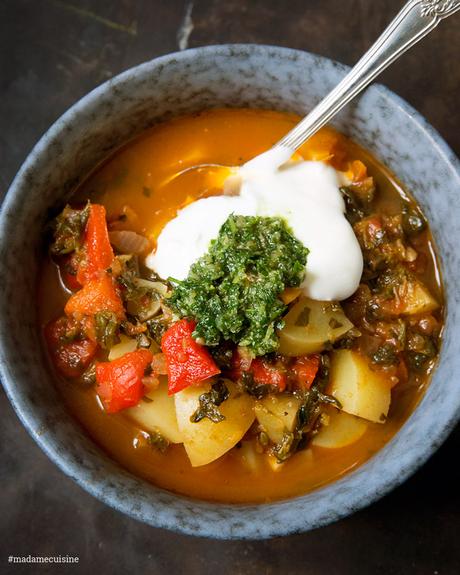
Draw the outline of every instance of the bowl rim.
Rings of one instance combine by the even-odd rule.
[[[138,509],[130,505],[122,498],[116,498],[103,492],[101,486],[88,478],[78,462],[68,457],[56,447],[46,434],[41,435],[34,426],[33,405],[29,411],[23,408],[21,399],[16,395],[15,382],[9,374],[8,363],[3,344],[0,339],[0,377],[8,398],[25,428],[44,452],[64,473],[74,479],[78,485],[97,498],[112,507],[134,518],[154,526],[166,528],[180,533],[224,539],[237,539],[241,538],[260,539],[304,531],[316,528],[346,516],[368,505],[398,486],[417,470],[443,442],[460,419],[460,410],[437,427],[436,434],[417,451],[410,464],[388,479],[382,480],[375,491],[357,495],[350,504],[313,520],[306,518],[301,525],[277,524],[267,527],[263,532],[252,529],[247,525],[239,532],[225,527],[220,516],[219,529],[213,530],[213,525],[193,530],[174,519],[174,515],[148,518]],[[99,97],[134,75],[144,74],[158,66],[165,65],[173,60],[193,61],[196,57],[217,54],[231,58],[234,51],[243,50],[247,53],[266,56],[269,51],[274,51],[282,57],[296,56],[306,58],[314,58],[345,73],[350,68],[325,57],[301,50],[261,44],[224,44],[206,46],[167,54],[150,60],[128,69],[93,89],[76,102],[52,124],[31,150],[12,182],[0,208],[0,244],[4,240],[5,216],[28,171],[47,148],[50,142],[60,134],[74,114],[97,101]],[[368,90],[378,91],[385,99],[389,100],[407,115],[423,130],[438,153],[460,181],[460,161],[439,134],[417,111],[399,96],[380,84],[373,84]],[[218,510],[221,515],[226,511],[236,513],[240,510],[267,508],[280,509],[289,502],[300,500],[308,495],[273,502],[246,505],[206,502],[165,491],[177,499],[198,505],[202,503]],[[326,492],[353,476],[368,464],[370,459],[356,471],[317,489],[312,493]],[[390,446],[391,440],[381,451]]]

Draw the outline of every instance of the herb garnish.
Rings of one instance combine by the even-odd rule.
[[[213,240],[207,253],[191,267],[188,277],[183,281],[171,280],[175,287],[168,304],[181,316],[197,320],[194,338],[200,338],[209,346],[216,346],[224,339],[249,348],[255,355],[262,355],[277,350],[278,342],[275,330],[283,325],[281,317],[287,308],[278,296],[287,287],[298,287],[303,280],[308,251],[292,234],[284,220],[277,218],[231,215],[222,226],[217,239]]]

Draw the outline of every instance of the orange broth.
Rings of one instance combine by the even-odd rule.
[[[129,220],[129,227],[151,238],[152,246],[165,223],[175,216],[178,209],[198,198],[220,193],[227,171],[214,167],[239,165],[270,147],[299,120],[296,116],[280,112],[256,110],[221,109],[208,111],[174,119],[154,127],[121,149],[93,172],[76,192],[76,199],[88,198],[107,207],[108,218],[124,211]],[[198,468],[192,468],[182,445],[172,445],[164,455],[148,446],[137,446],[136,438],[141,430],[123,412],[112,415],[105,414],[93,387],[88,389],[56,377],[57,384],[70,411],[99,445],[112,457],[130,471],[165,489],[205,500],[245,503],[271,501],[303,494],[342,476],[366,461],[389,441],[409,416],[421,398],[428,381],[412,380],[401,389],[396,386],[387,422],[383,425],[371,423],[362,438],[352,445],[338,449],[326,449],[315,446],[299,452],[274,470],[270,467],[267,458],[261,458],[257,470],[249,470],[238,446],[213,463]],[[379,205],[389,213],[401,210],[401,197],[408,198],[392,175],[368,153],[330,128],[325,128],[298,151],[304,158],[330,161],[336,168],[345,169],[349,160],[361,159],[377,182],[379,191]],[[55,265],[49,260],[44,262],[39,291],[39,309],[42,324],[59,316],[69,295],[63,288]],[[438,300],[443,301],[430,232],[424,232],[424,239],[417,248],[429,260],[423,280]]]

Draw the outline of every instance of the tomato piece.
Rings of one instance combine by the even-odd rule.
[[[281,369],[275,366],[269,364],[261,358],[257,358],[252,361],[250,369],[253,375],[255,382],[259,384],[278,386],[279,391],[283,391],[286,387],[287,380],[286,373]]]
[[[60,262],[59,269],[60,277],[66,288],[74,292],[79,290],[82,286],[77,278],[77,272],[79,265],[79,258],[75,252],[67,256]]]
[[[88,339],[72,342],[59,347],[53,351],[52,356],[54,364],[59,372],[66,377],[71,378],[75,378],[81,376],[94,357],[97,347],[96,343]]]
[[[399,383],[407,383],[409,376],[409,372],[407,366],[407,365],[403,358],[401,357],[398,365],[397,376],[397,381],[392,382],[392,387],[393,387]]]
[[[168,393],[171,395],[186,388],[191,385],[198,384],[212,376],[221,372],[215,363],[210,354],[204,346],[197,343],[192,336],[196,323],[184,319],[177,322],[166,331],[163,336],[161,342],[161,347],[166,359],[168,379]]]
[[[292,368],[293,372],[294,372],[297,384],[300,388],[305,390],[310,388],[315,378],[319,368],[320,362],[320,356],[316,353],[311,355],[297,358]]]
[[[370,240],[375,243],[379,238],[379,234],[381,234],[383,230],[383,225],[380,217],[378,216],[372,218],[368,218],[367,223],[367,230]]]
[[[76,338],[79,333],[79,322],[73,319],[63,316],[46,324],[44,331],[45,338],[48,345],[56,348],[72,338]]]
[[[68,318],[63,317],[49,323],[45,326],[44,333],[51,358],[55,367],[60,374],[69,378],[75,378],[80,376],[89,365],[95,355],[97,348],[96,342],[86,338],[81,338],[77,324]],[[75,333],[75,339],[71,341],[65,341],[74,330]]]
[[[60,273],[63,284],[64,283],[65,287],[69,289],[70,291],[74,292],[80,289],[81,285],[78,281],[76,277],[77,276],[70,273],[64,269],[61,269]]]
[[[398,357],[398,363],[388,366],[375,366],[374,368],[376,372],[382,374],[382,375],[388,383],[389,387],[393,388],[398,385],[407,383],[409,375],[408,368],[406,362],[401,354],[399,352]]]
[[[80,314],[83,315],[93,315],[102,311],[114,312],[119,317],[124,317],[124,311],[123,304],[111,275],[105,274],[97,279],[91,280],[84,285],[82,289],[71,296],[67,302],[64,309],[66,315]]]
[[[231,368],[228,373],[231,378],[236,381],[241,377],[243,372],[247,372],[250,368],[253,360],[253,355],[244,348],[238,348],[234,350],[231,364]]]
[[[84,245],[85,247],[86,256],[80,264],[77,274],[77,279],[80,284],[84,285],[89,281],[93,280],[99,277],[101,271],[105,271],[112,264],[114,257],[113,249],[110,243],[107,226],[106,213],[104,206],[97,204],[91,204],[90,209],[90,213],[86,228]]]
[[[144,386],[142,382],[147,366],[151,363],[153,355],[150,351],[144,349],[140,349],[135,351],[126,353],[115,361],[98,363],[96,367],[96,374],[97,392],[102,402],[107,413],[115,413],[123,409],[137,405],[144,393]]]
[[[360,244],[364,249],[369,250],[376,248],[381,244],[385,233],[381,217],[377,215],[371,216],[357,222],[354,226],[354,230]]]

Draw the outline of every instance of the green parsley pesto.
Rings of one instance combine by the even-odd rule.
[[[224,340],[248,347],[256,356],[276,351],[279,343],[275,331],[283,325],[281,317],[287,308],[279,297],[286,287],[298,287],[304,278],[308,251],[293,235],[285,221],[280,218],[231,215],[222,226],[216,239],[212,241],[208,252],[192,265],[188,277],[183,281],[171,280],[175,287],[168,303],[179,316],[193,319],[197,322],[193,337],[202,339],[206,345],[215,346]]]

